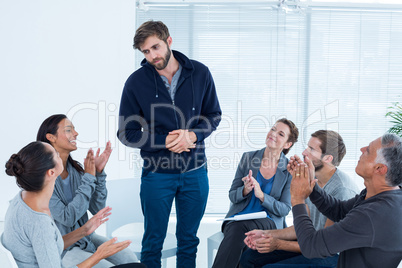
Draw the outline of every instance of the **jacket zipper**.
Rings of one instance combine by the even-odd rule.
[[[175,102],[176,101],[172,100],[172,104],[174,109],[174,113],[176,124],[177,129],[179,129],[178,119],[177,116]]]

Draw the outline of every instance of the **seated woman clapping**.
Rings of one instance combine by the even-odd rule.
[[[276,229],[283,228],[284,222],[284,218],[289,212],[291,208],[290,197],[290,191],[291,175],[287,170],[288,159],[284,156],[297,141],[299,132],[297,128],[292,121],[284,118],[277,121],[268,133],[265,141],[266,147],[260,150],[244,153],[239,164],[231,187],[229,191],[229,198],[232,204],[226,217],[263,211],[267,212],[267,217],[261,219],[257,219],[238,221],[225,221],[222,226],[222,230],[224,237],[217,252],[213,266],[215,268],[237,267],[242,253],[247,248],[244,243],[245,233],[254,229]]]
[[[107,144],[105,149],[101,154],[99,148],[96,153],[91,149],[89,150],[83,168],[78,161],[73,160],[71,153],[77,149],[77,138],[78,134],[72,122],[63,114],[57,114],[49,117],[42,123],[38,131],[37,140],[48,143],[54,147],[59,154],[62,160],[63,168],[61,173],[56,180],[53,194],[50,200],[50,210],[56,224],[62,235],[69,233],[77,229],[88,221],[88,216],[87,211],[89,210],[93,215],[105,207],[107,195],[105,167],[112,151],[110,141]],[[67,267],[73,266],[83,261],[93,254],[99,246],[108,240],[106,237],[94,233],[82,238],[64,251],[62,261],[63,265]],[[105,268],[115,265],[134,262],[138,261],[134,253],[130,250],[126,249],[100,262],[96,268]],[[94,164],[88,160],[94,158]]]

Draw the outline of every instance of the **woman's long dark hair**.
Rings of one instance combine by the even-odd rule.
[[[51,142],[46,138],[46,134],[51,134],[56,136],[57,135],[58,125],[63,119],[67,119],[67,116],[63,114],[57,114],[51,116],[44,120],[39,129],[37,135],[37,141],[40,141],[45,142],[51,144]],[[69,163],[76,169],[79,173],[84,174],[84,170],[80,163],[77,161],[73,160],[70,154],[69,155],[67,161]]]
[[[55,167],[54,158],[53,160],[54,153],[50,150],[46,148],[43,142],[35,141],[37,142],[32,142],[20,150],[17,154],[13,154],[7,162],[5,166],[7,175],[15,177],[17,185],[24,190],[32,192],[40,192],[43,188],[46,172]]]

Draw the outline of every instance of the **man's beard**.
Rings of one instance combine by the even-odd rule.
[[[317,161],[318,162],[314,163],[313,164],[315,168],[315,172],[316,172],[322,169],[323,167],[324,166],[322,161],[321,160],[317,160]]]
[[[159,60],[162,62],[157,64],[155,64],[154,62],[150,63],[152,62],[148,62],[158,70],[162,70],[165,69],[168,64],[172,53],[169,47],[167,47],[167,51],[164,58],[158,58],[153,61],[157,61]]]

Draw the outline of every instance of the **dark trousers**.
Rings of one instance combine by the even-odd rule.
[[[214,261],[213,268],[235,268],[238,266],[240,258],[242,253],[247,247],[244,243],[245,233],[255,229],[264,229],[262,230],[276,229],[276,225],[270,218],[261,219],[238,221],[232,221],[224,224],[223,228],[224,238],[220,245]]]
[[[260,253],[255,250],[247,249],[242,255],[240,262],[242,268],[281,268],[292,267],[315,268],[331,268],[337,266],[338,256],[337,254],[333,256],[325,258],[317,258],[309,259],[305,257],[299,253],[278,250],[268,253]]]

